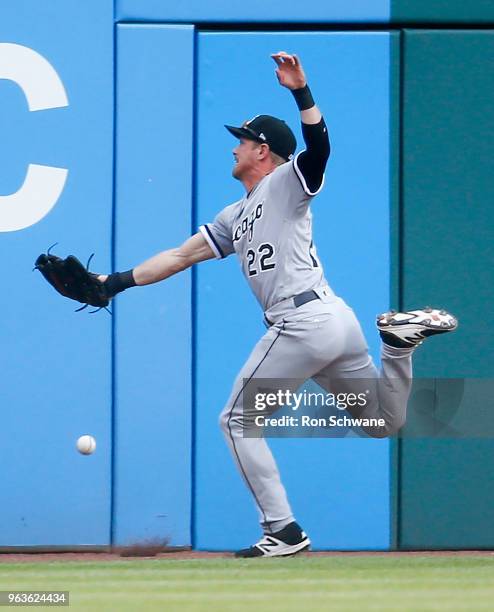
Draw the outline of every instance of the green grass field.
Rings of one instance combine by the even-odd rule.
[[[327,610],[357,611],[372,610],[415,611],[490,610],[494,609],[494,556],[358,556],[345,555],[326,557],[297,557],[286,559],[255,560],[215,559],[193,560],[169,560],[165,559],[103,562],[1,563],[0,568],[0,590],[70,590],[70,607],[61,609],[93,611],[134,611],[138,610],[232,612],[287,612],[296,611],[309,612]]]

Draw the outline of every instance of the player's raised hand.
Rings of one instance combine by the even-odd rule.
[[[277,53],[271,54],[271,56],[277,65],[276,73],[279,83],[283,86],[291,90],[302,88],[306,85],[306,77],[299,59],[297,55],[289,54],[283,50]]]

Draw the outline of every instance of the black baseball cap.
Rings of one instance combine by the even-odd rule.
[[[228,131],[238,139],[246,139],[269,145],[270,150],[284,159],[288,161],[292,158],[296,148],[296,139],[290,127],[282,120],[269,115],[259,115],[247,121],[240,127],[225,125]]]

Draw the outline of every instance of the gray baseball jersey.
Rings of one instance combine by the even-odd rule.
[[[322,267],[317,257],[312,238],[312,216],[309,205],[311,199],[322,189],[323,183],[316,192],[310,192],[303,176],[298,167],[296,158],[292,161],[284,163],[262,179],[245,197],[223,209],[212,222],[201,226],[200,230],[218,259],[237,252],[245,277],[264,311],[282,300],[326,284]]]

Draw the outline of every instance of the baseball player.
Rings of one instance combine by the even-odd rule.
[[[404,425],[412,375],[411,353],[427,336],[452,331],[457,327],[456,319],[445,311],[428,308],[403,312],[388,312],[378,317],[377,324],[382,340],[382,369],[378,372],[371,358],[360,326],[352,310],[328,285],[313,243],[311,201],[323,188],[325,167],[330,154],[330,146],[325,122],[313,99],[299,57],[285,52],[272,54],[279,84],[290,90],[300,112],[305,149],[295,156],[296,140],[288,125],[280,119],[266,115],[259,115],[237,127],[225,126],[240,141],[233,150],[234,162],[232,174],[246,188],[244,197],[223,209],[212,222],[202,225],[198,232],[178,247],[160,253],[129,271],[99,277],[111,296],[132,286],[156,283],[199,262],[214,258],[222,259],[236,252],[244,275],[263,309],[267,331],[257,344],[239,373],[220,419],[220,424],[237,466],[259,509],[263,534],[259,542],[235,554],[240,557],[269,557],[290,555],[309,548],[310,540],[295,520],[274,459],[264,437],[244,437],[243,392],[245,382],[254,378],[312,380],[334,394],[372,388],[366,407],[347,408],[352,416],[382,419],[383,425],[369,427],[366,432],[375,438],[395,434]]]

